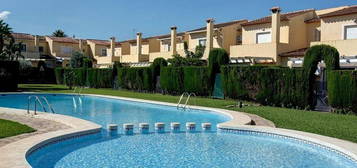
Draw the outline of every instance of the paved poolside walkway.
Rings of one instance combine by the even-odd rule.
[[[49,120],[38,118],[34,118],[30,116],[20,115],[16,115],[0,113],[0,118],[2,119],[14,121],[24,124],[25,124],[37,130],[37,131],[30,133],[21,134],[16,136],[9,137],[0,139],[0,147],[5,146],[5,145],[25,138],[36,135],[50,132],[64,129],[71,128],[70,127],[64,124],[57,122]]]
[[[271,121],[266,119],[254,114],[244,113],[247,115],[251,118],[256,126],[260,126],[271,127],[275,128],[276,127],[274,123]]]

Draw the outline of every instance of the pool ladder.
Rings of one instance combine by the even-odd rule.
[[[46,103],[47,107],[49,108],[52,113],[56,113],[55,112],[52,106],[49,102],[46,97],[42,96],[41,97],[32,95],[28,97],[28,104],[27,113],[30,114],[30,108],[31,100],[34,99],[34,104],[35,102],[34,107],[35,107],[34,111],[34,115],[37,115],[37,104],[38,104],[43,108],[44,112],[48,112],[47,111],[43,103],[43,102]]]
[[[189,109],[188,103],[190,99],[192,96],[196,97],[196,95],[197,94],[193,93],[184,92],[181,96],[177,104],[177,109],[181,109],[186,110],[188,107]],[[185,95],[187,97],[185,102],[186,103],[182,104],[184,100]],[[194,105],[196,105],[196,101],[194,98]]]
[[[79,97],[80,95],[81,97],[81,92],[83,91],[83,87],[75,87],[73,91],[73,93],[77,93]]]

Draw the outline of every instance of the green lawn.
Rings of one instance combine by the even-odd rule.
[[[227,109],[255,114],[265,118],[274,122],[277,127],[297,130],[314,133],[351,141],[357,142],[357,116],[353,115],[342,115],[330,113],[324,113],[309,111],[263,106],[249,106],[242,108],[228,108],[225,106],[236,104],[236,101],[232,100],[221,100],[205,98],[196,98],[197,105],[211,107]],[[81,93],[95,94],[108,95],[142,99],[159,101],[177,103],[179,96],[175,96],[156,94],[132,92],[128,91],[105,89],[84,89]],[[58,93],[73,93],[68,88],[62,85],[34,84],[23,84],[19,87],[24,91],[43,92]]]
[[[26,125],[22,124],[12,121],[0,119],[0,139],[21,134],[26,133],[34,132],[36,130]]]

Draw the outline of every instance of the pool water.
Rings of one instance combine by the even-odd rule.
[[[241,131],[233,133],[222,130],[216,131],[216,124],[231,120],[228,116],[204,110],[191,110],[185,111],[176,109],[176,107],[129,101],[92,96],[76,96],[60,94],[35,94],[39,96],[46,96],[55,109],[56,113],[77,117],[100,124],[105,128],[107,124],[116,123],[114,124],[132,123],[137,124],[143,122],[150,123],[151,133],[147,134],[138,134],[136,129],[134,135],[123,135],[121,130],[113,134],[104,129],[99,133],[65,140],[45,146],[28,155],[27,159],[33,168],[61,168],[67,167],[76,168],[109,167],[192,167],[196,168],[205,167],[224,167],[253,168],[257,167],[288,168],[311,168],[357,168],[357,163],[330,150],[296,140],[261,133],[257,134]],[[0,96],[0,107],[27,109],[27,99],[30,94],[5,94]],[[155,133],[152,129],[155,122],[166,122],[166,133]],[[182,122],[181,133],[170,133],[169,122]],[[196,122],[198,126],[196,131],[185,132],[183,127],[185,122]],[[212,122],[213,130],[208,132],[199,130],[199,125],[204,122]]]
[[[218,167],[229,168],[233,167],[244,168],[256,168],[260,167],[275,168],[356,168],[355,163],[326,149],[322,149],[312,145],[306,144],[292,140],[269,136],[249,134],[250,133],[227,133],[223,131],[221,132],[199,133],[170,133],[160,134],[156,133],[146,134],[140,134],[129,136],[125,135],[109,136],[105,133],[92,135],[65,141],[45,147],[33,153],[27,158],[30,164],[36,168],[49,168],[53,167],[57,168],[110,167],[166,167],[170,168],[175,167],[188,167],[197,168]]]
[[[213,130],[215,129],[217,124],[223,122],[230,120],[228,116],[204,110],[179,110],[175,107],[171,106],[167,106],[123,100],[91,96],[76,96],[61,94],[34,94],[37,96],[45,96],[53,107],[56,113],[67,115],[91,121],[101,125],[106,128],[107,124],[116,124],[121,125],[125,123],[134,123],[137,127],[139,123],[149,123],[151,131],[153,131],[155,122],[164,122],[166,125],[166,130],[169,130],[170,122],[181,122],[183,127],[186,122],[194,122],[199,126],[201,123],[208,122],[212,123]],[[6,107],[22,109],[27,109],[28,99],[29,94],[5,94],[0,97],[0,107]],[[44,111],[38,105],[37,110]],[[31,109],[34,109],[34,103],[31,104]],[[137,132],[138,126],[135,131]],[[118,128],[122,130],[122,127]],[[201,130],[198,126],[198,130]]]

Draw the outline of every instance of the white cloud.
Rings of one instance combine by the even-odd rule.
[[[0,20],[2,20],[7,19],[8,15],[12,13],[8,11],[3,11],[1,12],[0,13]]]

